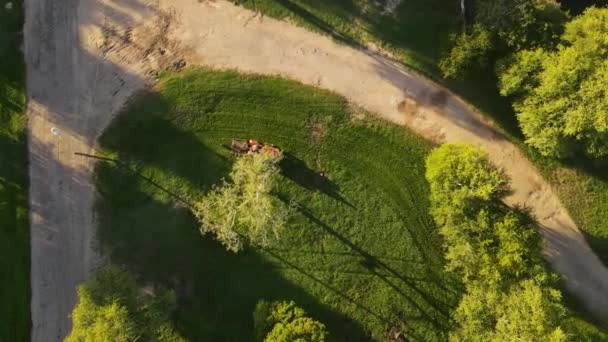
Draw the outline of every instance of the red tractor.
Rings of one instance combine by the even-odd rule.
[[[262,151],[273,153],[280,153],[280,150],[276,147],[272,145],[261,143],[256,140],[252,139],[247,140],[239,139],[233,139],[231,143],[230,148],[234,153],[239,155],[260,153]]]

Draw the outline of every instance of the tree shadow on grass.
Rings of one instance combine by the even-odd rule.
[[[104,132],[99,141],[102,148],[118,153],[119,160],[126,164],[134,164],[136,171],[139,164],[154,166],[191,183],[193,189],[207,189],[218,181],[229,169],[230,161],[201,143],[199,137],[190,131],[180,129],[178,119],[167,118],[165,114],[171,112],[170,106],[160,94],[153,92],[141,92],[128,105],[123,113],[113,121],[110,127]],[[186,119],[191,119],[187,115],[183,115]]]
[[[283,175],[305,189],[315,191],[319,191],[335,200],[340,202],[354,209],[354,205],[344,198],[340,193],[339,187],[325,176],[321,175],[321,171],[314,170],[308,167],[305,162],[289,152],[284,153],[284,158],[280,163],[281,170]]]
[[[337,340],[354,341],[368,339],[367,333],[359,324],[321,304],[302,289],[284,279],[276,268],[265,260],[254,250],[248,249],[238,254],[229,253],[217,242],[210,238],[201,236],[195,219],[187,208],[170,201],[164,203],[157,200],[147,191],[142,191],[147,182],[136,175],[107,162],[99,162],[96,169],[98,189],[101,195],[97,203],[99,223],[98,234],[102,248],[106,249],[113,261],[126,266],[140,276],[142,283],[157,283],[175,289],[178,296],[178,309],[175,317],[178,330],[193,341],[245,341],[252,340],[252,313],[256,302],[261,299],[274,300],[293,300],[327,325],[330,332]]]
[[[303,7],[297,4],[296,2],[288,0],[274,0],[292,13],[320,31],[330,36],[337,41],[355,47],[362,47],[359,42],[348,35],[338,30],[333,26],[323,20]],[[355,8],[352,1],[347,0],[348,5],[343,8]],[[316,2],[317,7],[320,2]],[[323,7],[327,5],[323,3]]]

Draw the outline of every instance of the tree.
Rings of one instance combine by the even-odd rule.
[[[169,315],[175,305],[175,297],[171,291],[157,290],[154,295],[142,294],[131,274],[114,267],[110,267],[98,271],[92,279],[78,287],[78,303],[72,314],[72,331],[65,341],[70,342],[107,341],[128,342],[137,340],[150,341],[176,342],[185,340],[174,331],[169,322]]]
[[[476,2],[474,25],[460,34],[451,36],[450,50],[440,61],[439,66],[444,76],[448,78],[456,78],[461,77],[471,70],[472,66],[485,66],[490,55],[495,51],[507,53],[529,48],[552,48],[556,43],[567,17],[566,13],[561,10],[558,3],[553,0],[481,0]]]
[[[560,342],[566,340],[566,335],[559,325],[565,314],[565,309],[561,303],[561,296],[559,291],[546,287],[544,283],[533,280],[528,278],[512,286],[509,291],[505,292],[493,287],[477,282],[467,286],[467,290],[454,313],[454,319],[458,328],[450,333],[450,341],[492,341],[496,342],[509,341],[541,341]]]
[[[446,144],[434,150],[427,159],[426,177],[430,185],[431,213],[443,238],[447,270],[457,272],[462,278],[466,291],[453,315],[457,328],[450,333],[450,341],[564,341],[565,335],[559,325],[559,320],[564,314],[559,292],[551,287],[552,276],[544,269],[541,258],[540,237],[531,219],[524,213],[505,209],[500,200],[507,190],[507,177],[489,162],[485,153],[477,148],[460,144]]]
[[[426,178],[430,185],[431,193],[432,214],[440,225],[450,220],[452,216],[465,214],[471,207],[500,198],[508,189],[508,181],[505,175],[491,164],[482,150],[465,144],[445,144],[431,152],[426,161]]]
[[[203,234],[212,233],[230,251],[238,252],[243,248],[244,238],[254,245],[268,246],[272,239],[278,239],[290,214],[291,209],[271,193],[275,187],[279,170],[277,165],[282,158],[282,153],[263,150],[258,154],[245,155],[237,159],[230,174],[231,182],[224,181],[221,187],[216,187],[201,201],[196,203],[194,213],[201,224],[201,230]]]
[[[270,342],[289,342],[293,341],[310,342],[318,342],[325,341],[328,335],[325,325],[307,316],[304,310],[296,306],[294,302],[275,302],[259,301],[254,311],[254,324],[256,337],[261,341]]]
[[[559,325],[565,314],[565,309],[561,303],[561,295],[559,291],[538,283],[531,279],[527,279],[512,287],[499,303],[496,308],[496,325],[492,340],[497,342],[511,340],[515,337],[521,341],[540,341],[557,342],[566,341],[566,335]]]
[[[452,47],[444,58],[440,60],[439,66],[442,71],[444,77],[449,78],[461,78],[467,70],[469,70],[474,65],[485,65],[488,52],[491,48],[491,36],[488,30],[483,25],[475,24],[469,32],[465,32],[458,34],[453,34],[450,38]]]
[[[546,47],[553,46],[560,34],[567,17],[565,12],[561,11],[559,3],[554,0],[482,0],[477,2],[476,21],[488,29],[501,43],[510,48],[517,50],[534,47]]]
[[[502,96],[512,96],[515,110],[527,143],[540,151],[544,156],[567,157],[581,151],[591,157],[600,158],[608,156],[608,93],[605,89],[608,82],[608,42],[605,38],[608,34],[608,9],[591,8],[567,24],[562,39],[562,44],[555,50],[528,50],[519,52],[499,69],[499,86]]]
[[[495,312],[498,301],[501,299],[501,293],[495,288],[487,287],[477,281],[476,283],[466,284],[466,291],[452,315],[456,327],[449,335],[449,342],[469,341],[474,342],[484,342],[491,341],[493,329],[495,324]]]

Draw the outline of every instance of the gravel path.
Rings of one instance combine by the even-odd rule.
[[[144,87],[151,76],[148,57],[153,55],[142,51],[155,44],[147,39],[159,39],[158,22],[149,22],[150,27],[140,26],[140,30],[146,30],[145,47],[127,46],[116,50],[114,43],[118,38],[110,25],[119,17],[123,26],[132,22],[111,2],[75,0],[26,0],[25,43],[24,47],[27,67],[27,99],[30,189],[31,247],[31,287],[32,341],[61,341],[70,331],[70,313],[76,302],[76,286],[85,279],[102,260],[95,248],[93,206],[95,191],[91,178],[93,160],[75,155],[76,152],[93,153],[96,138],[110,121],[112,116],[135,90]],[[152,9],[132,8],[133,20],[155,15]]]
[[[156,71],[184,59],[189,63],[267,74],[278,74],[337,92],[357,104],[391,121],[408,126],[433,141],[468,142],[485,148],[495,163],[504,168],[512,180],[513,194],[508,199],[508,203],[528,206],[536,214],[545,237],[545,254],[555,269],[563,275],[570,290],[577,295],[598,318],[608,322],[608,271],[590,249],[581,234],[548,185],[521,153],[476,112],[447,91],[409,70],[374,52],[354,49],[334,43],[330,39],[234,6],[225,1],[174,0],[26,0],[25,48],[27,68],[30,170],[31,239],[32,257],[31,261],[33,341],[59,341],[70,331],[69,314],[76,300],[75,286],[89,275],[100,259],[94,248],[94,220],[92,209],[95,193],[91,180],[92,160],[76,156],[73,152],[93,152],[96,138],[129,96],[150,83]]]

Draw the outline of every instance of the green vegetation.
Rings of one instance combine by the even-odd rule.
[[[605,175],[605,164],[583,160],[557,161],[544,157],[524,146],[522,133],[509,100],[499,94],[493,59],[507,55],[512,49],[503,44],[504,51],[489,54],[485,66],[476,66],[474,72],[465,73],[464,79],[441,80],[442,74],[439,65],[442,57],[451,51],[450,37],[461,33],[463,25],[458,1],[428,0],[414,0],[402,1],[392,15],[382,15],[384,1],[355,0],[232,0],[234,2],[277,18],[282,18],[350,44],[363,44],[370,41],[392,52],[404,63],[445,84],[495,121],[515,143],[519,144],[542,171],[557,191],[562,201],[579,226],[586,233],[592,249],[608,264],[608,197],[608,179]],[[555,6],[550,1],[535,1],[535,12],[549,15],[536,17],[524,16],[521,20],[538,18],[542,22],[561,22],[564,13],[555,12]],[[471,48],[455,52],[455,59],[465,59],[481,55],[477,52],[486,45],[483,35],[479,41],[474,40],[464,44]],[[488,6],[509,4],[511,11],[520,11],[508,1],[484,1]],[[580,13],[579,8],[592,1],[561,1],[577,8],[574,13]],[[540,30],[549,34],[539,41],[551,40],[560,31],[547,30],[550,26]],[[502,19],[518,21],[519,17],[506,15]],[[530,59],[528,64],[522,64],[526,71],[534,65]],[[515,49],[524,48],[529,44],[513,45]],[[558,38],[547,45],[560,44]],[[474,32],[474,22],[467,25]],[[594,1],[598,4],[605,4],[605,1]],[[529,5],[521,10],[530,10]],[[489,13],[500,16],[500,12]],[[532,30],[536,35],[540,32]]]
[[[259,301],[255,308],[253,317],[256,337],[259,341],[278,342],[300,341],[303,342],[321,342],[326,340],[327,336],[326,327],[321,323],[307,316],[306,312],[302,309],[296,306],[294,302],[275,302]]]
[[[487,65],[488,53],[492,47],[491,40],[491,36],[487,29],[479,24],[475,24],[468,32],[452,36],[452,43],[453,47],[442,59],[438,64],[441,69],[444,77],[449,78],[462,78],[468,72],[476,66],[483,66]]]
[[[468,72],[472,72],[476,65],[486,65],[489,55],[496,54],[495,58],[503,54],[526,48],[549,48],[555,46],[558,37],[567,18],[566,13],[560,10],[558,2],[552,0],[481,0],[475,2],[475,8],[471,11],[475,12],[474,25],[463,32],[452,36],[452,46],[450,52],[441,60],[440,67],[445,77],[461,77]]]
[[[562,201],[586,236],[591,246],[604,262],[608,263],[608,179],[605,175],[607,164],[596,157],[603,155],[606,149],[606,126],[604,120],[608,100],[603,92],[608,81],[606,69],[606,44],[602,39],[608,32],[608,9],[591,9],[567,24],[561,46],[555,50],[532,49],[519,52],[499,69],[501,91],[513,99],[528,143],[545,154],[567,157],[561,161],[544,158],[535,151],[529,151],[530,155],[556,189]],[[581,158],[582,154],[588,154],[588,158]]]
[[[0,9],[0,277],[1,281],[0,286],[0,341],[25,341],[29,339],[30,320],[29,313],[29,297],[30,293],[29,274],[29,234],[27,208],[27,169],[25,123],[25,68],[19,47],[21,43],[22,1],[12,1],[13,7],[9,10],[4,7],[4,1]]]
[[[567,24],[562,39],[563,44],[555,50],[526,50],[515,55],[511,64],[500,73],[500,83],[501,93],[506,96],[515,95],[514,106],[527,143],[539,150],[541,154],[559,157],[564,157],[584,153],[591,157],[600,158],[608,156],[608,95],[606,91],[608,80],[608,9],[591,8]]]
[[[384,340],[389,332],[397,330],[413,339],[444,340],[449,329],[449,314],[461,295],[459,281],[444,272],[440,240],[428,214],[428,186],[423,176],[424,161],[429,149],[428,144],[403,128],[379,122],[348,106],[344,99],[331,93],[275,77],[245,76],[232,72],[217,72],[202,69],[162,75],[157,93],[140,94],[101,136],[100,144],[110,158],[119,162],[100,162],[96,170],[96,184],[101,195],[98,203],[99,237],[105,250],[116,263],[124,264],[144,282],[164,285],[175,290],[178,305],[175,317],[176,330],[191,340],[250,340],[253,334],[251,313],[259,300],[292,300],[325,325],[331,337],[337,340]],[[236,158],[224,146],[233,138],[253,138],[278,145],[285,152],[274,193],[287,203],[296,202],[296,208],[280,240],[268,248],[246,248],[238,254],[229,253],[215,240],[200,236],[197,222],[189,209],[190,203],[204,197],[229,171]]]
[[[566,335],[559,325],[566,312],[561,302],[561,293],[552,286],[556,283],[545,269],[541,256],[540,237],[532,220],[522,214],[504,207],[500,201],[506,192],[508,179],[491,165],[483,151],[467,145],[443,145],[431,153],[427,160],[426,177],[430,184],[433,217],[444,239],[448,270],[455,271],[461,275],[466,291],[454,313],[454,317],[457,327],[450,335],[450,341],[505,341],[515,338],[525,341],[566,341]]]
[[[134,278],[126,272],[117,268],[110,267],[102,270],[98,270],[94,277],[78,287],[78,303],[72,314],[73,329],[67,338],[65,342],[100,341],[130,342],[139,340],[148,341],[177,342],[184,341],[173,329],[169,322],[170,313],[175,306],[175,296],[172,292],[161,289],[148,289],[149,293],[140,290]]]
[[[272,194],[280,171],[278,165],[284,156],[278,151],[270,151],[265,149],[257,153],[245,155],[237,159],[234,164],[230,175],[231,183],[226,182],[220,187],[216,187],[206,196],[195,204],[194,214],[201,223],[201,233],[213,233],[217,240],[223,243],[228,250],[235,252],[242,250],[244,244],[242,240],[247,239],[251,244],[263,247],[269,247],[272,241],[281,235],[290,213],[289,207]]]

